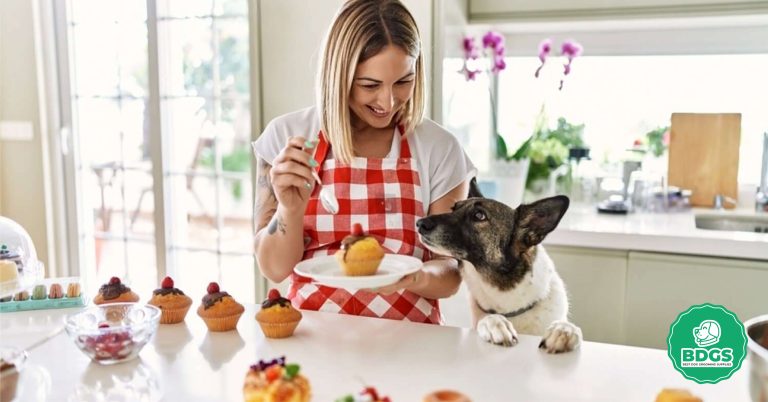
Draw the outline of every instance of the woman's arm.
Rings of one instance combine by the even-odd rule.
[[[386,294],[392,293],[401,289],[407,289],[425,298],[436,299],[449,297],[456,293],[461,283],[461,279],[458,269],[457,261],[449,257],[436,256],[433,260],[424,263],[422,270],[410,275],[407,275],[395,284],[376,289],[376,292]],[[440,214],[450,212],[454,204],[458,201],[466,199],[469,187],[469,181],[464,181],[445,195],[431,204],[428,211],[428,215]]]
[[[315,182],[311,175],[310,161],[314,161],[308,150],[314,147],[313,143],[306,142],[302,137],[292,137],[274,161],[271,167],[263,158],[257,158],[257,186],[255,198],[255,209],[256,231],[254,247],[258,264],[263,275],[274,282],[281,282],[290,275],[294,267],[301,259],[304,251],[303,218],[310,194]]]

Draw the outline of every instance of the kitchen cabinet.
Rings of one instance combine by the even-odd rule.
[[[624,323],[624,306],[627,272],[627,251],[589,249],[573,247],[547,246],[546,249],[566,285],[570,303],[570,320],[582,329],[585,340],[620,344],[625,342]]]
[[[692,305],[707,302],[724,306],[735,313],[741,321],[767,312],[766,287],[768,283],[768,261],[745,260],[637,252],[630,252],[628,260],[626,299],[625,309],[626,343],[631,345],[661,348],[666,348],[666,339],[670,326],[678,314]]]

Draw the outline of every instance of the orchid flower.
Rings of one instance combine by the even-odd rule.
[[[539,52],[538,56],[541,63],[539,67],[537,68],[535,73],[535,77],[538,78],[541,70],[542,69],[551,50],[551,43],[552,43],[551,39],[547,38],[542,41],[539,45]]]

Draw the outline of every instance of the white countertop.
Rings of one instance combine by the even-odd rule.
[[[129,393],[152,389],[165,401],[240,401],[244,376],[249,366],[258,360],[286,355],[289,362],[299,363],[312,385],[314,401],[333,401],[336,397],[361,390],[361,381],[374,386],[394,401],[420,401],[423,395],[434,390],[448,388],[462,391],[476,402],[513,401],[633,401],[652,402],[663,387],[686,388],[706,401],[748,401],[748,361],[729,379],[714,385],[700,385],[686,379],[674,369],[665,351],[587,342],[576,352],[551,356],[538,350],[538,337],[521,336],[518,346],[506,348],[485,343],[472,330],[304,311],[304,318],[293,337],[279,340],[264,338],[254,318],[257,306],[248,304],[236,331],[210,334],[192,309],[183,324],[161,325],[155,337],[142,351],[138,359],[113,366],[99,366],[83,355],[64,332],[31,352],[29,363],[22,376],[22,401],[47,400],[139,400],[139,395]],[[22,347],[40,339],[60,322],[72,309],[0,314],[0,344]],[[120,391],[128,397],[114,398]]]
[[[768,260],[768,234],[697,229],[695,225],[695,214],[699,213],[710,214],[719,213],[713,210],[695,209],[683,212],[657,213],[632,213],[624,215],[603,214],[598,212],[594,206],[576,204],[569,208],[556,230],[549,234],[543,244],[567,246],[642,251]],[[734,213],[730,211],[719,212],[725,214]]]

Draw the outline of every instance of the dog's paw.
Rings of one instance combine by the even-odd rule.
[[[482,339],[488,342],[508,347],[516,345],[518,342],[517,334],[511,322],[501,315],[494,314],[492,315],[487,315],[478,322],[477,330],[481,338]]]
[[[582,338],[582,333],[581,329],[572,323],[565,321],[554,321],[547,329],[538,348],[545,349],[547,353],[560,353],[572,351],[580,345]]]

